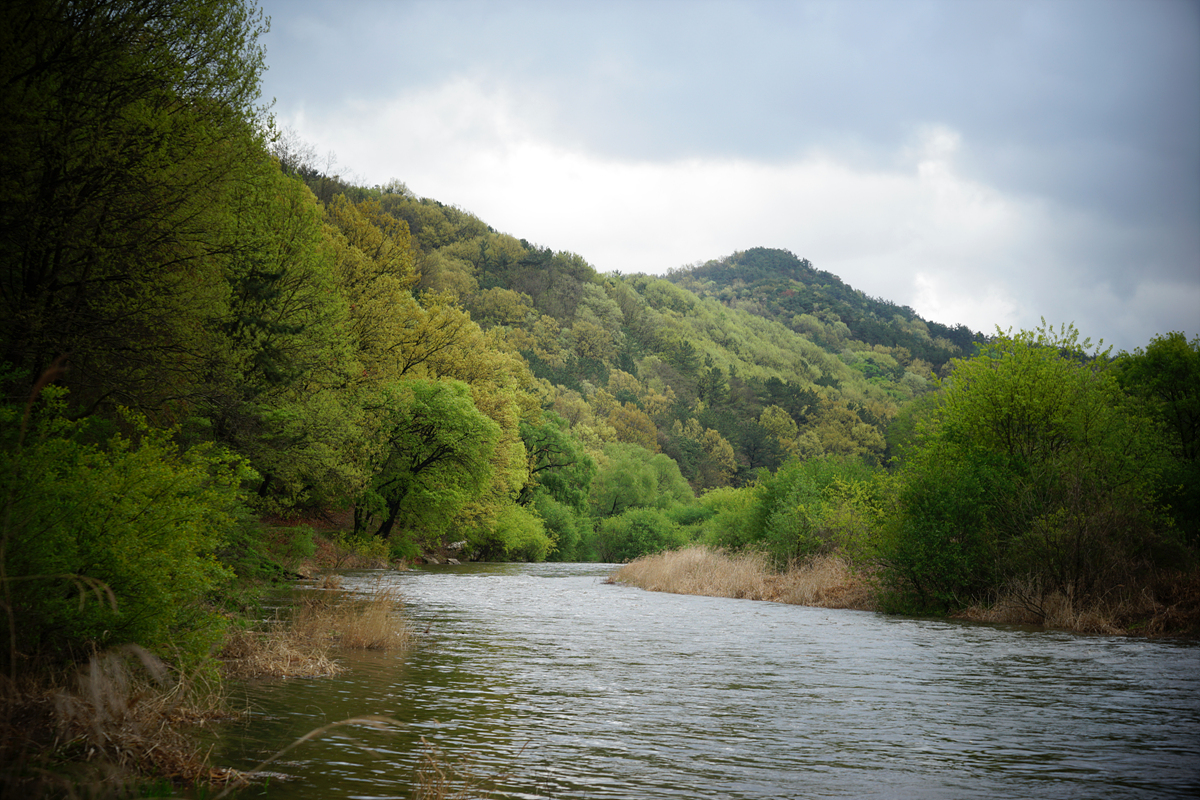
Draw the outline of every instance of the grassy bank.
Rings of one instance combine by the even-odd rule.
[[[758,553],[728,554],[702,546],[641,557],[617,569],[608,580],[654,591],[768,601],[832,608],[875,610],[875,604],[869,582],[863,574],[855,572],[844,558],[831,555],[819,556],[795,565],[785,572],[777,572],[770,567],[767,557]]]
[[[783,572],[773,570],[767,557],[757,553],[729,554],[702,546],[641,557],[615,570],[607,581],[662,592],[769,601],[817,607],[880,610],[879,587],[869,570],[855,569],[843,556],[822,555],[794,564]],[[1200,636],[1200,577],[1193,572],[1162,575],[1157,583],[1132,589],[1118,587],[1102,597],[1082,602],[1060,592],[1046,591],[1034,583],[1012,584],[986,605],[974,605],[952,614],[953,618],[1005,624],[1026,624],[1081,633],[1156,636]]]
[[[325,676],[339,672],[336,656],[338,649],[397,649],[409,646],[413,635],[395,588],[380,586],[368,596],[346,594],[334,580],[329,580],[276,617],[253,624],[231,627],[217,659],[184,672],[137,646],[129,645],[95,655],[76,669],[26,669],[20,678],[0,677],[0,797],[84,797],[147,796],[167,792],[170,786],[199,784],[217,787],[246,781],[246,776],[212,765],[190,736],[196,726],[235,716],[226,704],[225,679],[254,677]]]

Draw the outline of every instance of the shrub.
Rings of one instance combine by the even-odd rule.
[[[533,507],[542,520],[547,534],[554,543],[554,548],[547,558],[554,561],[570,561],[581,560],[583,555],[581,545],[588,527],[588,520],[575,509],[556,500],[546,492],[538,492],[534,498]]]
[[[739,550],[751,543],[750,531],[754,512],[755,490],[751,487],[734,488],[722,487],[709,490],[699,500],[699,504],[711,512],[710,517],[702,523],[701,538],[709,547],[716,549]]]
[[[602,520],[599,526],[596,537],[598,554],[602,561],[612,562],[627,561],[643,555],[684,546],[685,538],[674,523],[661,510],[652,508],[633,508],[619,515]]]
[[[0,496],[5,498],[2,553],[6,615],[0,616],[0,625],[12,648],[0,658],[9,661],[11,652],[60,660],[81,659],[90,649],[135,642],[159,654],[205,655],[219,636],[219,618],[206,606],[206,595],[231,574],[213,556],[244,511],[240,482],[250,474],[242,461],[205,445],[182,450],[172,442],[171,431],[152,429],[137,415],[125,414],[128,432],[109,434],[94,422],[69,420],[64,413],[64,392],[47,388],[44,403],[27,430],[15,408],[0,409]]]
[[[552,548],[553,544],[540,517],[533,511],[523,506],[509,505],[500,507],[492,516],[478,518],[465,532],[470,551],[482,560],[511,560],[544,561]]]
[[[944,610],[987,599],[1006,585],[1019,582],[1081,601],[1100,596],[1119,585],[1132,586],[1151,576],[1158,554],[1178,552],[1154,492],[1165,451],[1159,429],[1119,387],[1106,353],[1088,354],[1089,343],[1068,325],[1057,331],[1044,326],[1035,331],[999,335],[973,359],[956,361],[941,403],[924,423],[899,475],[898,502],[880,553],[893,605],[898,608]]]
[[[772,474],[765,474],[756,486],[753,509],[746,534],[750,545],[764,548],[777,568],[786,567],[791,561],[833,551],[837,546],[831,519],[837,509],[863,501],[869,495],[852,487],[869,483],[876,477],[877,471],[860,460],[825,457],[807,460],[791,459]]]

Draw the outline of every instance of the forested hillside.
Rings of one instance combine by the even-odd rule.
[[[799,333],[834,350],[855,343],[886,347],[906,366],[916,359],[941,373],[951,358],[969,355],[987,338],[960,324],[952,327],[920,318],[912,309],[881,298],[872,298],[844,283],[838,276],[815,268],[810,262],[784,250],[755,248],[717,260],[668,272],[669,279],[703,297],[715,297],[728,306],[742,308],[780,322]]]

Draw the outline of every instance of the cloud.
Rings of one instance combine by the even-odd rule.
[[[339,159],[371,166],[370,183],[399,177],[418,193],[459,204],[499,229],[552,247],[578,252],[603,271],[663,273],[668,269],[756,246],[786,247],[869,293],[918,307],[923,313],[964,315],[955,319],[979,328],[1011,316],[1012,303],[996,285],[984,295],[989,301],[952,302],[949,298],[973,293],[976,273],[1012,273],[1011,254],[1026,236],[1037,205],[1007,197],[956,173],[955,158],[963,146],[961,134],[943,125],[924,125],[896,155],[897,167],[885,171],[847,163],[817,149],[799,158],[777,161],[709,157],[659,161],[606,157],[546,140],[537,134],[539,99],[458,79],[436,88],[414,92],[374,109],[370,128],[348,129],[299,116],[292,122],[310,138],[340,141]]]
[[[786,247],[870,294],[912,306],[929,319],[980,329],[1075,321],[1084,333],[1131,349],[1166,329],[1200,330],[1200,312],[1187,305],[1200,288],[1200,139],[1198,6],[1167,2],[1079,4],[982,0],[977,3],[621,3],[586,5],[527,2],[354,4],[344,14],[325,4],[279,5],[267,86],[280,100],[276,113],[322,151],[333,149],[359,180],[375,184],[398,177],[420,194],[465,207],[499,229],[550,247],[578,252],[602,270],[657,272],[756,246]],[[340,72],[338,60],[316,56],[349,48],[373,54],[368,68]]]

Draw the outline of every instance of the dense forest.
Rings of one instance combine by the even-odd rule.
[[[889,610],[948,612],[1017,586],[1034,609],[1055,591],[1080,598],[1144,590],[1169,599],[1168,577],[1195,572],[1200,409],[1200,339],[1168,332],[1131,354],[1095,349],[1069,325],[987,335],[922,319],[909,308],[865,295],[788,251],[754,248],[663,276],[600,274],[583,257],[498,231],[460,207],[415,195],[400,181],[363,187],[317,167],[313,146],[276,127],[259,97],[265,20],[251,5],[233,0],[37,0],[5,12],[0,84],[5,146],[0,152],[0,374],[4,395],[0,444],[3,667],[83,658],[95,648],[135,642],[171,659],[207,659],[229,623],[228,596],[257,571],[265,520],[344,520],[342,537],[399,563],[457,544],[466,558],[617,561],[692,542],[768,552],[778,565],[835,550],[874,573]]]

